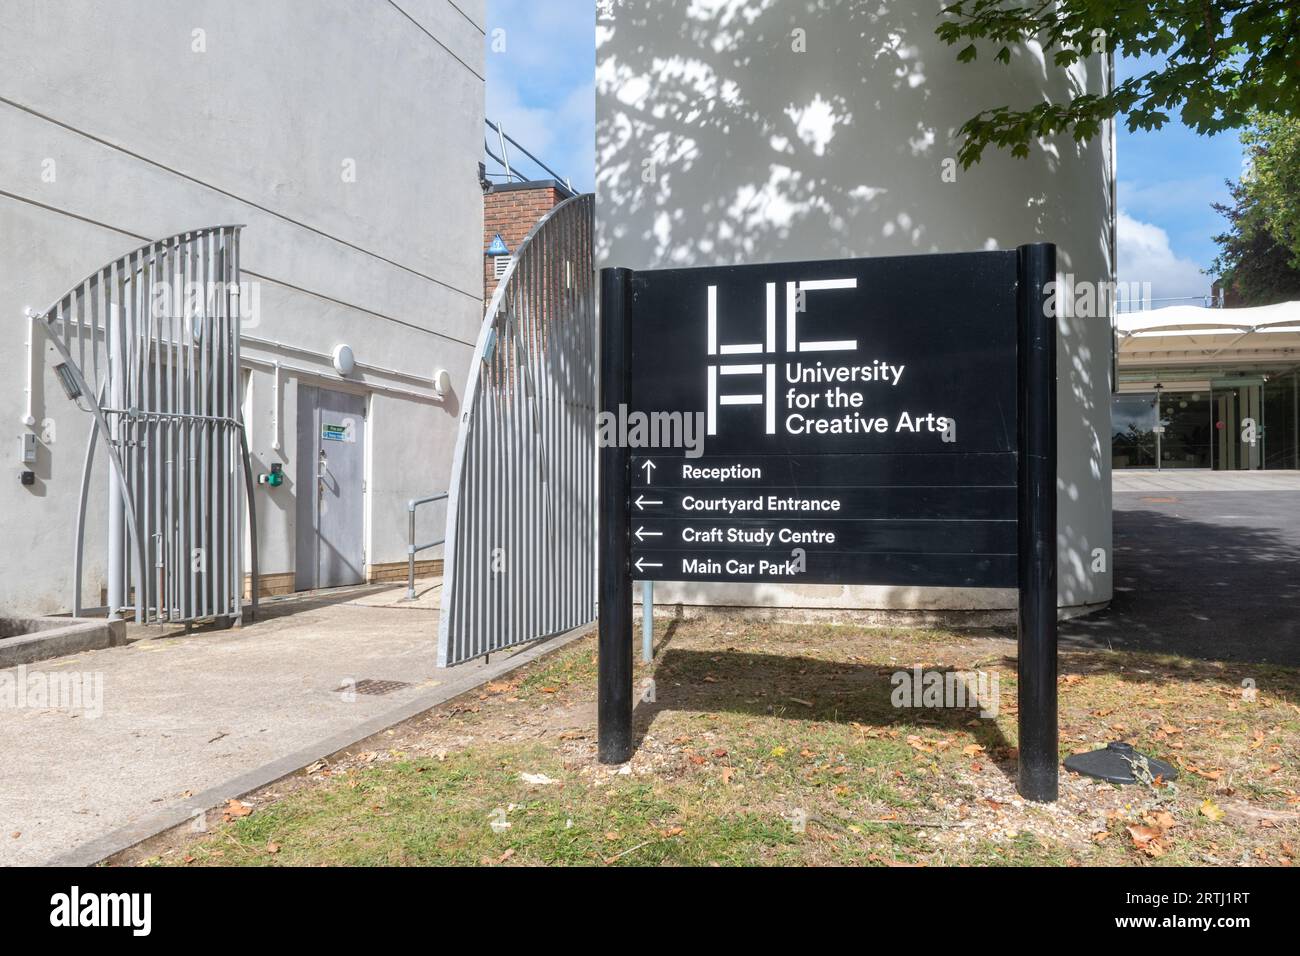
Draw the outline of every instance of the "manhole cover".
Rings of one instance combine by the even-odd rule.
[[[412,686],[406,682],[391,680],[381,680],[368,678],[354,682],[346,682],[335,691],[341,693],[350,691],[355,693],[376,696],[384,695]]]

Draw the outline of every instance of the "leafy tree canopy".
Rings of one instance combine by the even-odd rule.
[[[1239,183],[1228,183],[1233,203],[1213,206],[1228,219],[1228,230],[1214,238],[1221,252],[1211,267],[1244,305],[1258,305],[1300,299],[1300,120],[1269,114],[1256,114],[1241,136],[1250,167]]]
[[[1242,181],[1245,196],[1261,218],[1263,226],[1290,254],[1289,265],[1300,270],[1300,120],[1274,114],[1262,114],[1254,118],[1242,134],[1242,142],[1250,163],[1249,171]]]
[[[996,45],[995,61],[1010,64],[1013,46],[1037,39],[1057,67],[1066,68],[1097,52],[1112,51],[1128,57],[1151,56],[1162,65],[1121,82],[1107,94],[1081,94],[1065,102],[1046,101],[1021,110],[1003,106],[982,111],[962,126],[963,143],[957,156],[965,168],[975,164],[990,143],[1025,158],[1034,139],[1069,131],[1078,142],[1092,138],[1108,118],[1124,114],[1129,130],[1161,128],[1176,112],[1181,121],[1202,135],[1243,126],[1255,110],[1300,118],[1300,4],[1293,0],[993,0],[957,0],[946,7],[937,35],[950,45],[963,44],[957,56],[962,63],[977,60],[981,42]]]

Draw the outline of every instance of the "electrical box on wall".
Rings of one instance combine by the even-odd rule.
[[[271,487],[278,487],[283,484],[284,477],[281,463],[277,462],[271,464],[269,473],[264,473],[259,476],[259,483],[267,485]]]
[[[20,452],[20,463],[27,465],[35,464],[37,453],[37,437],[35,433],[29,432],[19,436]]]

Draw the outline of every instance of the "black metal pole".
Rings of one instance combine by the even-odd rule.
[[[633,627],[629,513],[630,451],[620,438],[600,448],[598,556],[599,577],[598,644],[598,760],[603,763],[623,763],[632,757],[632,719]],[[630,269],[604,268],[600,275],[600,409],[621,421],[620,406],[627,407],[629,395],[630,342],[628,323]]]
[[[1025,799],[1048,802],[1058,799],[1056,473],[1057,449],[1056,410],[1056,317],[1048,302],[1048,285],[1056,280],[1056,246],[1046,243],[1019,246],[1018,357],[1018,549],[1019,553],[1018,676],[1019,731],[1018,790]]]

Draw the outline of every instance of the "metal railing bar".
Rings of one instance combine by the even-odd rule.
[[[408,577],[407,600],[415,600],[415,556],[417,552],[441,545],[445,542],[445,538],[425,544],[417,545],[415,540],[416,530],[416,514],[419,506],[448,498],[449,492],[443,492],[421,498],[411,499],[408,503]]]
[[[505,134],[500,125],[485,118],[485,123],[489,129],[497,133],[499,138],[502,142],[501,151],[506,154],[505,146],[506,142],[510,143],[558,182],[564,185],[569,197],[579,195],[571,186],[569,178],[562,175],[533,154],[529,150],[508,134]],[[508,162],[508,157],[504,160],[494,155],[488,150],[489,154],[502,165],[507,176],[520,175],[516,172],[513,172]],[[520,181],[525,181],[521,176]]]
[[[445,499],[449,496],[447,492],[437,494],[423,498],[411,499],[408,503],[408,510],[414,512],[419,505]]]

